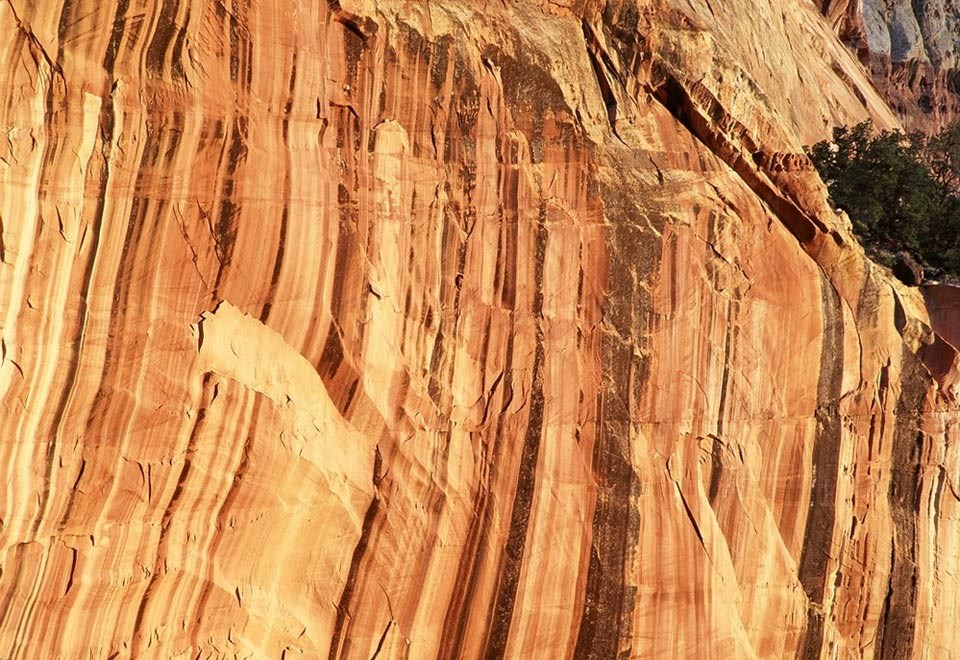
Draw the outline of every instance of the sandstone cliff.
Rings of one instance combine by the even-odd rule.
[[[0,300],[5,301],[0,328],[0,657],[7,658],[934,658],[958,657],[960,467],[957,395],[958,300],[955,291],[906,289],[865,258],[801,151],[835,125],[870,118],[889,128],[897,121],[817,8],[804,2],[677,0],[356,1],[148,0],[8,0],[0,6]]]

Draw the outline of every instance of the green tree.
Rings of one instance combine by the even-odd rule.
[[[808,149],[808,154],[827,185],[833,204],[847,212],[858,235],[869,245],[893,251],[907,250],[925,264],[956,274],[960,273],[960,125],[949,126],[936,135],[929,137],[919,133],[904,134],[896,131],[875,132],[869,121],[850,127],[834,128],[832,140],[819,142]]]
[[[960,124],[951,124],[934,136],[927,138],[924,150],[924,157],[936,186],[936,211],[929,224],[928,231],[921,246],[921,251],[931,263],[945,270],[960,274]]]

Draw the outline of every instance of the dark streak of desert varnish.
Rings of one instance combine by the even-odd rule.
[[[807,623],[802,644],[801,657],[811,660],[820,657],[824,633],[824,597],[829,561],[833,539],[836,488],[839,468],[842,433],[839,405],[843,371],[843,316],[839,296],[830,281],[821,273],[821,312],[823,320],[823,333],[818,384],[817,408],[815,414],[817,424],[812,460],[815,475],[810,496],[810,502],[799,565],[799,580],[808,598]]]
[[[722,369],[717,417],[717,431],[711,442],[711,457],[712,467],[708,490],[708,499],[712,507],[716,507],[717,500],[723,476],[723,448],[725,440],[725,426],[729,403],[730,370],[733,358],[733,340],[735,320],[739,313],[740,305],[738,300],[732,299],[726,302],[724,341]],[[709,221],[707,239],[704,246],[705,260],[712,259],[713,246],[717,238],[717,224],[720,218],[714,214]],[[718,275],[715,271],[712,275],[714,288],[719,289]]]
[[[645,363],[633,349],[611,332],[605,331],[602,337],[604,381],[597,394],[597,428],[591,466],[596,492],[582,610],[573,655],[576,660],[602,660],[619,657],[632,634],[632,616],[636,606],[636,579],[631,573],[640,524],[636,499],[640,494],[641,485],[631,460],[631,421],[649,379]],[[610,225],[605,239],[608,250],[609,281],[636,282],[640,275],[658,268],[662,257],[659,247],[635,233],[633,198],[644,193],[619,184],[600,187]],[[619,335],[632,336],[642,322],[651,322],[653,305],[647,293],[635,285],[613,290],[605,300],[604,314],[606,321]],[[633,341],[642,344],[641,337],[631,337]]]
[[[881,660],[905,660],[913,657],[918,592],[917,522],[921,515],[920,483],[925,436],[921,418],[926,390],[925,383],[928,373],[918,357],[905,348],[901,355],[903,391],[898,402],[890,467],[890,483],[887,495],[893,524],[893,537],[891,541],[891,564],[886,595],[880,617],[877,657]]]
[[[269,292],[265,299],[260,317],[261,322],[265,324],[268,322],[279,284],[287,238],[291,195],[291,178],[292,172],[289,137],[290,117],[293,108],[297,71],[297,56],[295,50],[290,67],[290,74],[288,84],[288,95],[284,106],[281,127],[283,150],[284,154],[283,195],[277,251],[274,258],[274,265],[272,271]]]
[[[543,274],[547,237],[546,216],[546,203],[541,201],[536,237],[534,272],[534,286],[533,309],[536,331],[536,343],[534,356],[532,390],[530,396],[530,409],[522,451],[506,546],[502,555],[491,627],[488,636],[484,655],[489,660],[503,658],[509,637],[530,519],[530,512],[536,485],[536,473],[543,427],[544,394],[543,389],[544,336],[541,322],[543,314]]]

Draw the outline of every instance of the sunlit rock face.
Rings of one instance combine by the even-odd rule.
[[[956,292],[908,289],[866,259],[801,150],[836,126],[871,118],[883,128],[899,124],[817,6],[794,2],[560,1],[331,2],[12,0],[0,5],[0,301],[0,471],[0,657],[5,658],[912,658],[945,657],[955,648],[960,560]]]

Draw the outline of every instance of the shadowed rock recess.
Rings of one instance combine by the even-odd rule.
[[[960,410],[960,293],[950,287],[908,288],[867,259],[802,151],[836,126],[871,119],[882,129],[900,125],[820,6],[800,0],[530,0],[494,1],[4,0],[0,16],[0,658],[383,658],[960,658]]]

